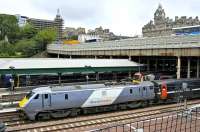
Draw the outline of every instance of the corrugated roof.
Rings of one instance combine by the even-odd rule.
[[[93,67],[133,67],[143,66],[139,64],[128,60],[126,59],[66,59],[48,58],[8,58],[2,58],[4,59],[0,59],[0,69],[11,69],[12,66],[15,69],[31,69],[56,68],[76,68]]]

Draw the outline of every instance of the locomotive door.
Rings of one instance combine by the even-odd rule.
[[[44,94],[42,95],[43,103],[43,107],[46,108],[46,107],[50,107],[50,94]]]
[[[142,98],[146,98],[148,94],[147,93],[147,88],[145,87],[140,87],[140,94]]]

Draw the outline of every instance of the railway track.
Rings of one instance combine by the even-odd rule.
[[[165,105],[153,107],[148,107],[141,111],[141,109],[129,110],[118,112],[120,111],[109,113],[107,113],[95,115],[79,116],[81,117],[63,119],[47,121],[39,122],[28,122],[24,121],[16,123],[11,122],[6,124],[7,126],[7,131],[28,131],[26,130],[33,131],[56,131],[67,130],[71,129],[78,128],[95,125],[109,123],[118,123],[122,121],[129,121],[134,119],[138,119],[144,117],[148,117],[150,118],[158,116],[162,114],[167,114],[175,112],[177,110],[177,106],[176,104],[173,104],[169,105]],[[199,103],[200,103],[199,99],[198,101],[191,101],[187,104],[192,105]]]
[[[13,111],[15,112],[8,112],[0,113],[0,117],[1,119],[4,118],[11,116],[9,117],[15,116],[19,114],[17,111]]]
[[[8,121],[13,120],[16,118],[19,119],[19,113],[17,112],[7,112],[3,113],[0,113],[0,121],[4,122]]]
[[[0,99],[0,103],[2,103],[14,101],[18,101],[22,99],[27,93],[17,93],[19,94],[14,94],[2,95]]]

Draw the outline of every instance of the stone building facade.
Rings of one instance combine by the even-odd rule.
[[[175,20],[171,19],[168,17],[167,18],[164,10],[161,5],[162,4],[159,4],[158,9],[155,11],[154,16],[154,20],[150,20],[150,22],[143,26],[142,31],[143,37],[148,37],[165,36],[172,35],[173,33],[172,28],[187,26],[189,26],[200,25],[200,22],[198,16],[194,18],[191,17],[187,18],[186,16],[183,16],[179,18],[177,15],[175,18]]]
[[[109,29],[104,29],[100,26],[100,27],[94,29],[96,30],[88,30],[87,34],[90,35],[98,35],[101,39],[102,37],[102,40],[106,41],[111,40],[115,40],[116,38],[116,37],[112,31],[111,33]]]
[[[94,29],[96,30],[93,30],[89,29],[86,34],[85,28],[82,28],[80,27],[76,29],[72,27],[65,27],[63,35],[66,38],[68,38],[75,35],[76,37],[76,35],[79,36],[79,35],[88,36],[85,38],[100,38],[104,41],[113,40],[117,39],[117,37],[112,31],[111,33],[109,29],[104,29],[100,26],[100,27]],[[97,36],[99,37],[96,37]]]

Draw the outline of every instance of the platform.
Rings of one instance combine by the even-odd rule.
[[[16,110],[17,112],[17,108],[7,108],[3,109],[0,109],[0,113],[15,112]]]
[[[0,111],[4,109],[15,108],[18,106],[19,101],[15,101],[12,103],[10,102],[0,103]]]

